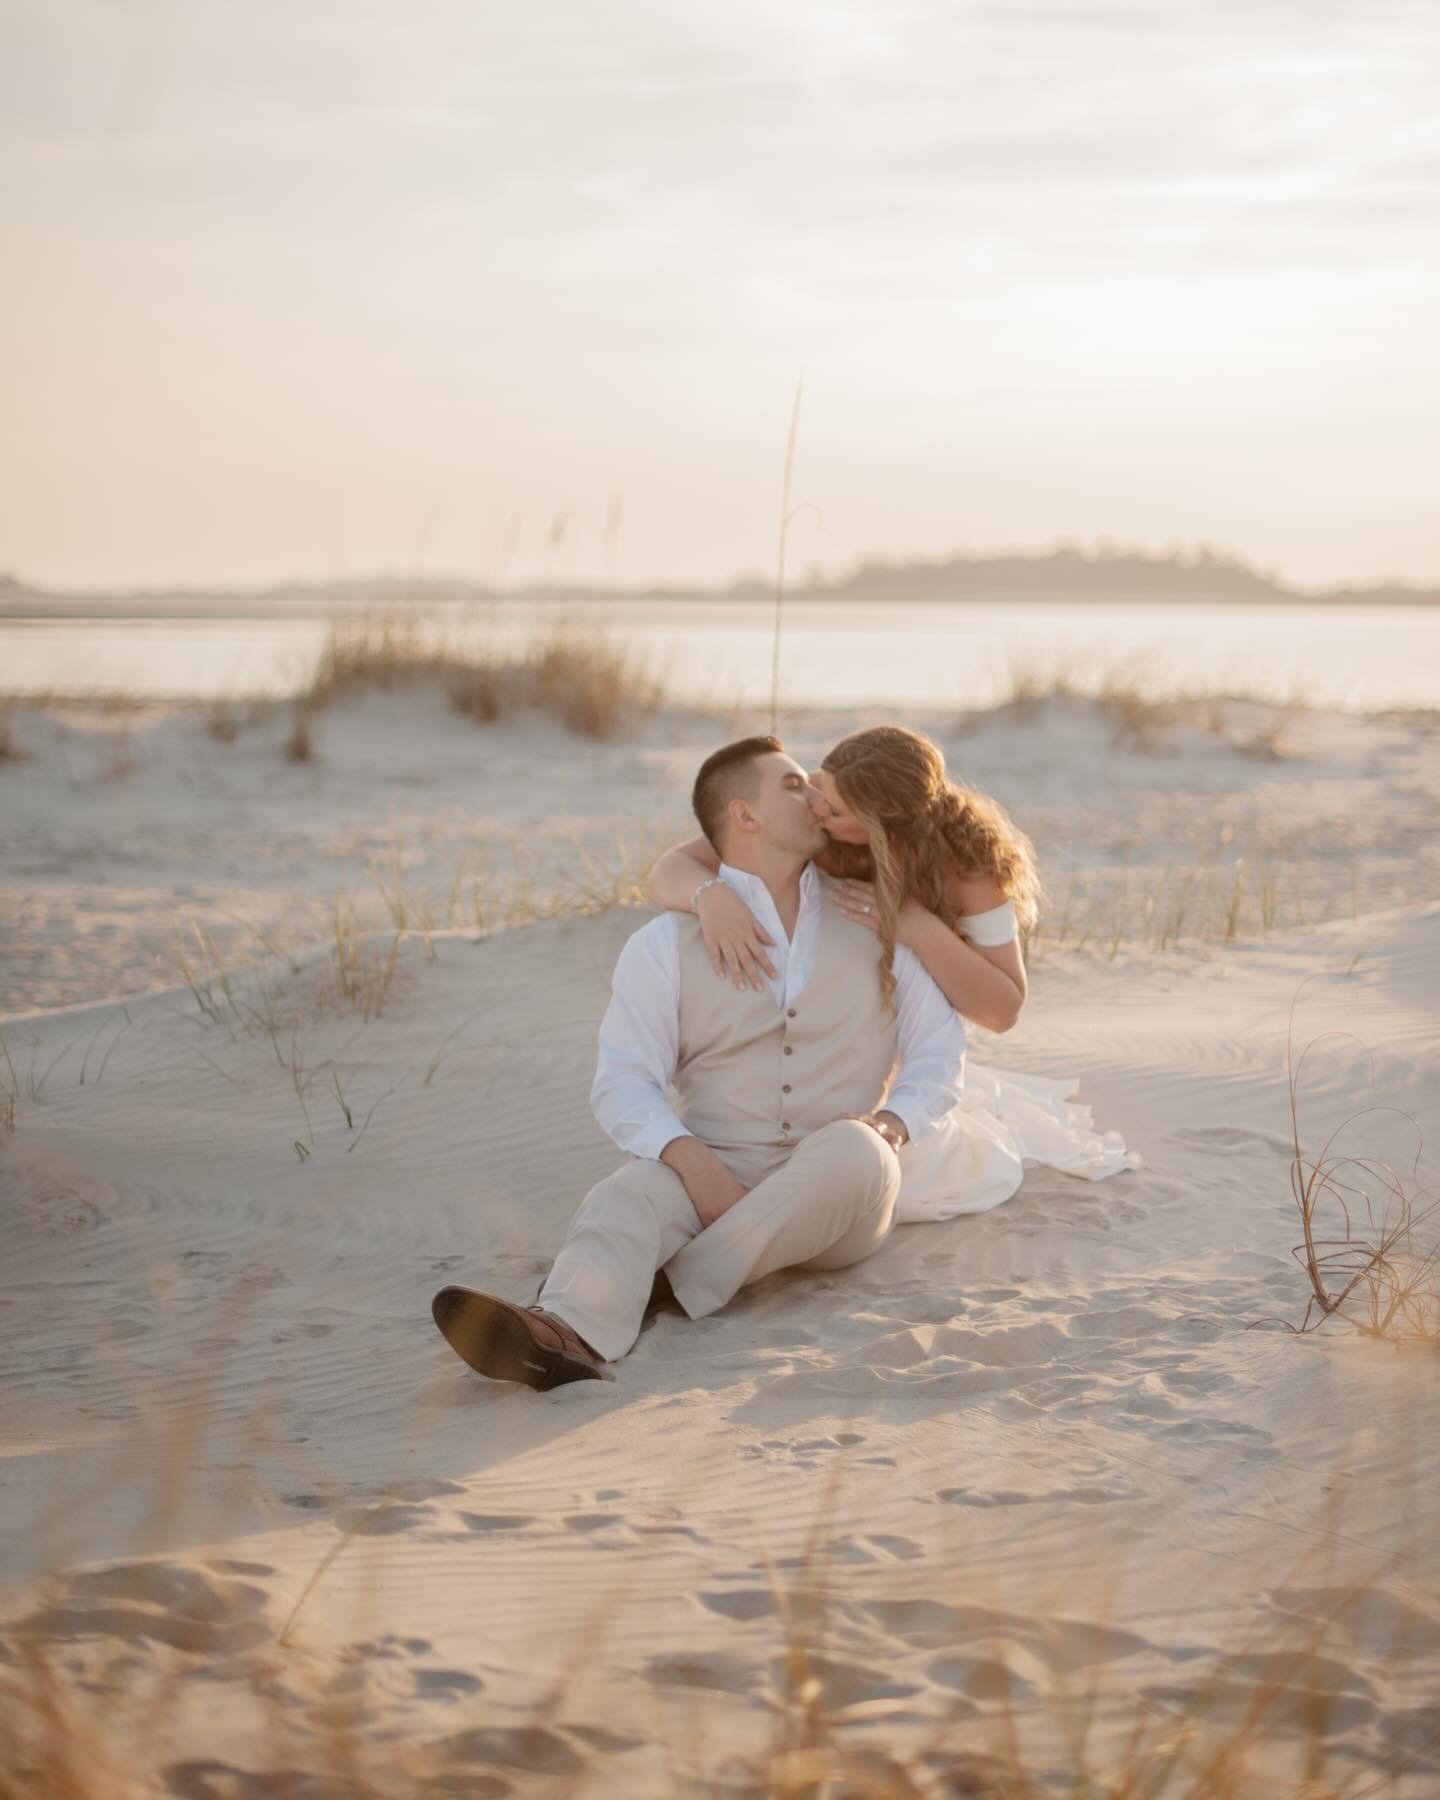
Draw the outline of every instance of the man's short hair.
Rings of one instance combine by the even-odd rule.
[[[760,757],[783,752],[783,744],[774,736],[753,736],[724,746],[706,759],[696,776],[692,796],[692,806],[703,833],[717,852],[723,854],[721,840],[726,822],[729,803],[734,798],[752,798],[756,792],[755,763]]]

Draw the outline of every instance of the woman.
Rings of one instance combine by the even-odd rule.
[[[835,746],[814,776],[818,815],[832,841],[815,861],[834,881],[833,896],[849,918],[874,930],[883,948],[882,981],[893,990],[892,958],[897,943],[913,951],[958,1012],[974,1023],[1002,1033],[1015,1024],[1028,994],[1020,934],[1036,921],[1039,890],[1033,848],[996,802],[950,783],[941,751],[925,737],[900,727],[884,726],[854,733]],[[1027,1165],[1041,1163],[1093,1179],[1139,1164],[1116,1133],[1094,1133],[1088,1108],[1069,1103],[1077,1083],[1003,1074],[967,1064],[964,1096],[936,1133],[903,1150],[899,1220],[939,1219],[989,1209],[1015,1193]],[[663,854],[650,873],[651,892],[662,907],[696,912],[718,976],[758,987],[775,972],[765,951],[774,942],[731,888],[715,879],[720,857],[703,835]]]

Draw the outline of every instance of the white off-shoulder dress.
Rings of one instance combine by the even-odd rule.
[[[1042,1165],[1091,1182],[1142,1165],[1139,1153],[1129,1149],[1118,1132],[1096,1130],[1090,1107],[1075,1101],[1079,1078],[1058,1080],[999,1070],[977,1062],[967,1054],[962,1099],[928,1136],[900,1151],[902,1181],[896,1216],[898,1223],[938,1221],[991,1209],[1015,1195],[1028,1168]],[[962,935],[979,946],[992,947],[1011,942],[1017,929],[1013,907],[1008,902],[992,911],[960,920]]]

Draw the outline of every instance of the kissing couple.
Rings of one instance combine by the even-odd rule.
[[[1137,1164],[1117,1134],[1091,1131],[1088,1109],[1069,1103],[1075,1084],[988,1072],[978,1084],[966,1080],[967,1020],[1003,1031],[1016,1021],[1027,994],[1019,934],[1035,920],[1038,890],[1032,847],[995,802],[951,783],[939,748],[917,733],[887,725],[845,737],[811,777],[774,737],[747,737],[708,756],[693,782],[692,805],[703,835],[664,854],[651,873],[652,892],[666,909],[630,937],[620,954],[603,1020],[591,1100],[596,1119],[630,1160],[587,1194],[533,1306],[457,1285],[442,1289],[431,1304],[435,1323],[457,1353],[480,1374],[541,1389],[593,1378],[633,1348],[651,1304],[672,1298],[691,1319],[719,1311],[743,1288],[780,1269],[838,1270],[875,1254],[897,1223],[985,1210],[1010,1196],[1035,1161],[1094,1179]]]

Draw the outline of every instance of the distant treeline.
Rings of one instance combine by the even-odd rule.
[[[1440,603],[1440,590],[1391,581],[1347,588],[1301,589],[1287,583],[1278,571],[1263,568],[1235,554],[1206,545],[1160,553],[1102,543],[1094,548],[1064,542],[1047,551],[980,554],[960,553],[946,559],[898,561],[882,557],[863,558],[849,574],[827,577],[815,573],[793,591],[800,597],[924,600],[1175,601],[1347,602],[1352,603]],[[753,577],[730,590],[758,594],[772,592],[772,584]]]
[[[828,575],[816,567],[786,590],[793,600],[1090,602],[1157,601],[1364,604],[1440,604],[1440,589],[1391,580],[1356,586],[1304,590],[1236,554],[1207,545],[1156,553],[1103,541],[1093,549],[1068,541],[1038,552],[964,553],[933,560],[864,557],[847,573]],[[430,603],[529,597],[584,602],[624,599],[769,599],[775,590],[769,576],[747,575],[721,586],[640,585],[625,587],[546,581],[497,586],[461,577],[387,574],[333,581],[280,583],[261,589],[181,588],[117,591],[52,591],[0,574],[0,615],[85,613],[90,612],[178,614],[195,604],[222,611],[228,601],[241,614],[248,603],[270,609],[278,602],[313,607],[331,602]]]

